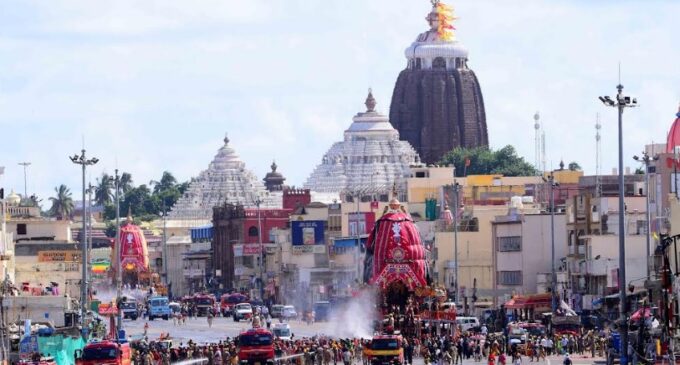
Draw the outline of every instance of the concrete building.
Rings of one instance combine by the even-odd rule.
[[[511,209],[508,215],[497,216],[492,224],[492,238],[494,243],[493,258],[495,275],[494,280],[494,289],[509,289],[512,294],[525,295],[544,293],[543,288],[546,283],[538,280],[541,273],[550,273],[552,269],[552,238],[551,217],[550,213],[530,214],[522,214],[520,210]],[[557,272],[564,271],[564,261],[567,254],[566,235],[566,218],[564,213],[559,213],[554,215],[555,268]],[[558,285],[556,291],[560,296],[566,297],[565,285]],[[550,286],[551,279],[546,282]]]

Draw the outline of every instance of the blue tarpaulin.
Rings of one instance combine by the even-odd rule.
[[[201,241],[212,240],[213,234],[213,228],[212,224],[198,227],[191,228],[190,233],[192,241],[196,242],[197,241]]]
[[[355,247],[357,243],[357,239],[355,238],[339,238],[334,240],[334,244],[333,242],[334,247]],[[362,244],[366,242],[366,237],[364,237],[359,239]]]

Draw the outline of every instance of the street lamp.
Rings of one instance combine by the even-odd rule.
[[[557,307],[556,294],[556,281],[557,281],[555,265],[555,238],[554,215],[555,210],[554,191],[554,187],[559,185],[559,183],[555,181],[553,172],[552,171],[546,180],[546,178],[542,178],[544,182],[549,183],[550,193],[550,203],[551,225],[551,309],[554,316]]]
[[[81,239],[81,259],[82,263],[81,290],[80,307],[81,305],[81,325],[83,336],[86,337],[87,330],[85,324],[85,315],[87,311],[88,281],[87,265],[88,259],[88,254],[86,236],[86,220],[85,216],[86,188],[86,184],[85,179],[87,166],[96,164],[99,160],[95,157],[88,159],[86,157],[86,150],[82,148],[80,156],[77,153],[69,157],[71,161],[75,164],[81,165],[82,169],[82,229],[80,237]]]
[[[258,230],[258,241],[260,249],[260,292],[260,300],[264,301],[264,253],[262,237],[261,214],[260,206],[263,201],[258,197],[254,202],[257,208]]]
[[[459,272],[458,249],[458,223],[459,201],[459,194],[460,184],[454,180],[453,188],[454,192],[454,210],[453,215],[454,237],[454,254],[455,268],[454,272],[455,278],[455,303],[457,307],[459,300]]]
[[[625,257],[625,226],[624,216],[625,212],[624,197],[623,144],[622,118],[624,109],[628,107],[633,107],[637,106],[637,100],[628,96],[623,96],[623,85],[619,84],[616,89],[618,90],[615,101],[608,96],[600,96],[599,99],[606,106],[613,107],[618,109],[618,173],[619,195],[619,215],[618,219],[619,251],[619,275],[620,317],[621,327],[620,331],[621,345],[621,350],[620,361],[621,365],[627,365],[628,360],[627,356],[628,340],[628,326],[626,316],[626,293],[625,286],[626,282]]]
[[[646,216],[646,258],[647,256],[646,269],[647,278],[649,281],[650,273],[650,269],[649,262],[650,258],[651,232],[650,233],[651,221],[650,203],[649,194],[649,170],[651,162],[659,159],[659,155],[655,155],[651,157],[649,155],[646,151],[643,151],[641,158],[637,156],[633,156],[633,159],[639,162],[642,162],[645,166],[645,174]]]
[[[21,162],[17,165],[23,166],[24,174],[24,197],[22,198],[26,199],[28,198],[27,191],[27,167],[31,165],[31,162]]]

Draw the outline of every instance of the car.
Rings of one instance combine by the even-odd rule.
[[[294,306],[290,305],[285,305],[282,309],[281,318],[286,319],[293,319],[298,317],[298,315],[296,311]]]
[[[477,317],[457,317],[456,320],[456,324],[460,326],[463,332],[464,331],[470,331],[475,328],[480,327],[480,323]]]
[[[280,339],[283,340],[291,340],[292,336],[292,333],[290,327],[288,323],[274,323],[272,331],[275,337]]]
[[[253,316],[253,311],[252,306],[248,303],[239,303],[234,307],[233,312],[233,319],[236,323],[237,322],[243,319],[249,319]]]
[[[282,317],[281,316],[284,306],[285,305],[275,304],[271,306],[271,307],[270,313],[271,317],[276,318]]]

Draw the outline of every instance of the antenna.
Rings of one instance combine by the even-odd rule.
[[[535,135],[534,142],[535,152],[534,150],[535,155],[534,166],[538,174],[541,170],[541,166],[540,159],[541,153],[540,124],[539,119],[540,121],[540,116],[538,110],[534,115],[534,123]]]
[[[600,121],[600,117],[598,112],[596,115],[596,122],[595,126],[596,132],[595,136],[596,144],[596,183],[595,196],[600,198],[602,193],[601,170],[601,136],[600,131],[602,127]]]
[[[543,129],[541,132],[541,151],[542,167],[542,171],[545,172],[546,170],[546,158],[545,139],[545,132]]]

